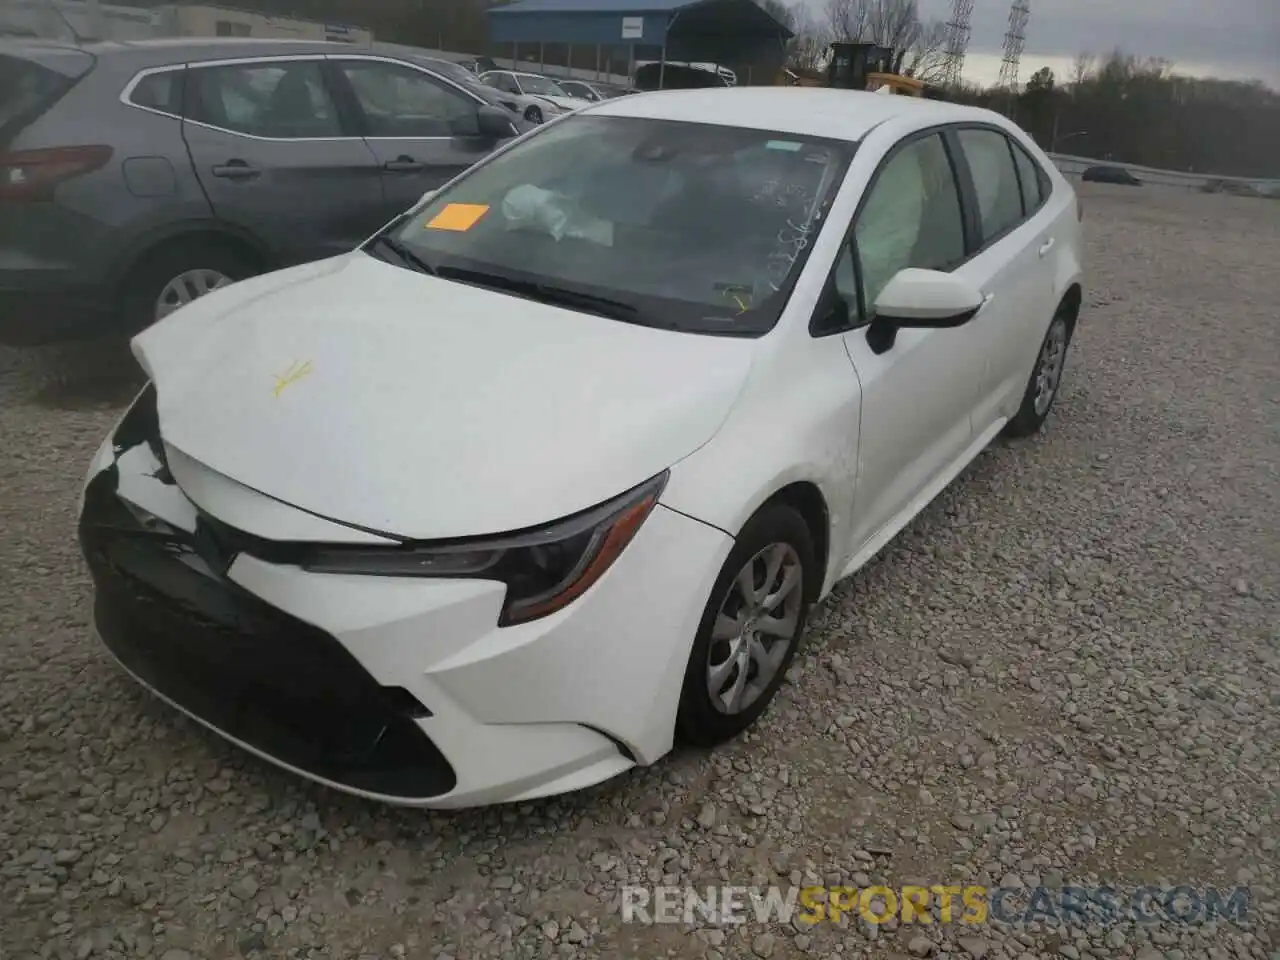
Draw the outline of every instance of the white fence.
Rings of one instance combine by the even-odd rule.
[[[1049,156],[1064,174],[1077,176],[1091,166],[1112,166],[1127,169],[1145,183],[1190,189],[1199,189],[1211,181],[1245,184],[1269,195],[1280,195],[1280,179],[1268,179],[1225,176],[1215,174],[1165,170],[1127,163],[1054,153]]]

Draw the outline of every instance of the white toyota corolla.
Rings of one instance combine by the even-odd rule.
[[[149,382],[96,456],[85,488],[79,536],[95,583],[95,628],[122,666],[161,697],[250,751],[333,787],[390,802],[441,808],[520,800],[583,787],[663,757],[677,740],[708,745],[733,737],[759,717],[781,685],[811,605],[868,560],[998,434],[1033,434],[1051,408],[1081,303],[1080,210],[1074,191],[1024,132],[994,113],[925,100],[815,89],[750,88],[662,93],[607,101],[540,128],[472,168],[350,254],[236,283],[181,309],[133,340]]]

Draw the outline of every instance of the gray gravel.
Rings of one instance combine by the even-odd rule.
[[[89,586],[72,537],[77,488],[94,448],[131,392],[127,377],[92,375],[128,359],[98,350],[68,358],[0,351],[0,638],[0,958],[344,958],[905,956],[997,960],[1022,957],[1280,960],[1280,552],[1277,535],[1280,445],[1280,204],[1159,190],[1085,189],[1092,287],[1058,407],[1041,439],[990,450],[874,563],[816,612],[808,646],[775,707],[754,734],[710,756],[687,752],[571,798],[446,816],[385,809],[315,788],[241,754],[152,700],[119,674],[87,633]],[[620,923],[622,883],[845,883],[1249,885],[1248,923],[1052,926],[747,925],[698,929]]]

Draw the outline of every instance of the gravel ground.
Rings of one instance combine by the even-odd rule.
[[[1280,204],[1143,189],[1085,188],[1091,286],[1060,402],[1042,438],[988,451],[875,562],[815,613],[809,644],[773,709],[752,735],[711,755],[684,752],[580,795],[450,816],[386,809],[313,787],[241,754],[152,700],[121,675],[87,633],[89,585],[72,537],[77,488],[94,448],[132,391],[127,378],[92,373],[129,364],[114,352],[60,358],[0,351],[0,637],[0,957],[317,958],[934,956],[1280,960],[1280,552],[1277,545],[1280,372]],[[1247,923],[915,926],[757,924],[723,927],[622,924],[618,903],[622,884],[853,884],[873,882],[1250,886]]]

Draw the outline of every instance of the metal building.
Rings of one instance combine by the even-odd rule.
[[[598,66],[606,54],[610,61],[619,50],[625,53],[632,76],[637,57],[664,62],[700,62],[720,64],[773,63],[780,66],[785,58],[785,46],[794,34],[752,0],[519,0],[489,9],[490,40],[500,50],[509,45],[515,60],[537,46],[541,61],[548,47],[594,47]]]

